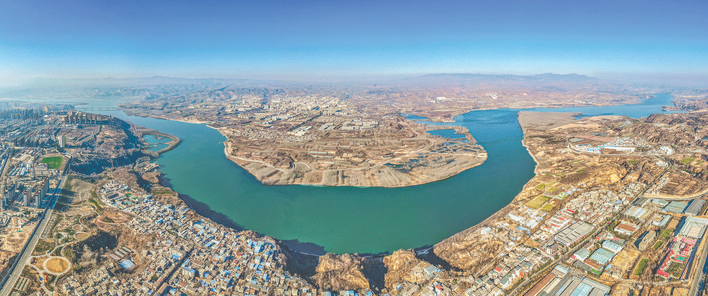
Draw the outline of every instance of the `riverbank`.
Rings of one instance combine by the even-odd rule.
[[[535,161],[534,174],[524,185],[521,191],[506,205],[483,221],[448,238],[435,245],[433,250],[435,255],[451,265],[455,269],[466,271],[477,277],[487,272],[500,263],[493,258],[499,258],[495,254],[503,253],[521,242],[531,247],[539,247],[544,240],[537,237],[546,230],[548,220],[567,203],[571,200],[589,198],[579,195],[598,188],[620,192],[635,185],[638,180],[624,177],[630,174],[630,170],[622,165],[626,159],[619,157],[609,157],[600,159],[595,155],[576,154],[568,151],[565,139],[569,136],[578,133],[608,132],[608,126],[613,126],[625,119],[606,116],[588,117],[575,120],[576,114],[563,114],[525,113],[518,113],[519,124],[524,131],[522,141],[523,145]],[[648,156],[643,162],[653,163]],[[612,123],[598,124],[604,120]]]
[[[521,142],[523,146],[527,151],[534,161],[536,165],[534,167],[534,174],[538,176],[538,167],[540,163],[536,156],[531,152],[527,143],[527,135],[530,130],[534,130],[543,131],[571,123],[576,120],[574,119],[582,113],[576,112],[571,113],[559,112],[544,112],[522,111],[518,111],[518,121],[524,135],[524,137]]]
[[[491,255],[505,248],[505,244],[494,234],[499,231],[499,226],[508,221],[507,216],[520,208],[533,197],[539,193],[536,187],[539,182],[538,178],[542,176],[538,170],[541,161],[526,143],[532,127],[539,128],[543,126],[547,128],[560,126],[572,122],[577,114],[569,113],[556,113],[546,118],[549,122],[539,122],[540,117],[534,112],[521,111],[516,115],[523,134],[521,142],[526,151],[534,161],[534,174],[523,186],[516,196],[504,206],[480,222],[436,243],[433,247],[433,253],[421,257],[431,262],[438,264],[448,265],[449,269],[465,270],[474,274],[481,271],[486,270],[495,264],[495,260],[489,260]],[[528,124],[535,119],[535,124]]]
[[[250,233],[262,237],[266,237],[278,242],[279,246],[292,255],[301,255],[307,257],[318,257],[326,254],[323,247],[310,243],[302,243],[295,240],[285,241],[251,230],[246,229],[222,213],[217,212],[206,204],[195,199],[188,195],[175,191],[180,200],[188,207],[198,215],[208,220],[223,226],[236,232],[248,231]],[[160,171],[157,176],[159,185],[169,188],[174,191],[174,188],[170,179]],[[175,207],[181,206],[176,203]]]
[[[167,116],[163,115],[159,115],[143,113],[131,111],[133,109],[126,109],[119,106],[118,108],[126,115],[130,116],[150,118],[158,119],[175,121],[194,124],[202,124],[207,125],[213,123],[210,121],[205,121],[194,119],[185,119],[171,118]]]
[[[174,134],[186,140],[179,148],[160,157],[159,162],[163,171],[171,179],[175,189],[215,209],[243,227],[287,241],[296,240],[300,243],[322,246],[325,252],[377,254],[435,244],[485,220],[510,203],[534,176],[535,162],[522,142],[523,134],[519,125],[517,110],[476,111],[459,117],[456,124],[469,130],[488,153],[488,157],[482,165],[447,179],[413,187],[385,188],[375,187],[265,186],[251,174],[225,156],[225,138],[215,128],[178,122],[137,118],[130,119],[148,126]],[[633,117],[641,117],[653,113],[670,98],[661,97],[647,105],[632,105],[607,108],[602,107],[560,111],[582,112],[587,116],[606,114],[627,114]]]
[[[254,184],[238,172],[212,174],[223,171],[220,167],[226,165],[217,158],[227,160],[224,146],[220,147],[220,157],[206,152],[205,148],[197,148],[193,146],[207,147],[214,143],[224,143],[223,135],[219,133],[221,139],[201,139],[210,133],[197,132],[198,138],[182,133],[187,130],[198,130],[202,127],[218,132],[218,128],[208,125],[167,124],[174,121],[167,121],[133,117],[133,121],[143,122],[145,126],[155,127],[187,139],[186,146],[160,157],[160,165],[172,182],[176,191],[183,192],[192,199],[204,202],[211,209],[216,209],[243,227],[282,239],[293,251],[312,254],[331,252],[342,253],[353,252],[375,254],[407,247],[430,245],[446,237],[445,224],[429,223],[424,220],[411,220],[410,210],[392,213],[389,209],[418,207],[433,209],[442,207],[453,217],[465,216],[470,219],[488,214],[475,214],[476,210],[486,211],[489,206],[481,206],[471,211],[457,206],[460,202],[442,203],[431,200],[430,196],[448,191],[460,191],[470,183],[454,181],[457,175],[442,181],[411,187],[388,188],[374,187],[338,187],[294,186],[266,187]],[[358,236],[357,240],[341,239],[342,246],[347,245],[346,250],[336,247],[317,237],[329,233],[323,226],[341,217],[338,210],[344,207],[352,215],[358,217],[369,217],[364,220],[356,219],[357,223],[348,223],[346,232],[336,231],[344,236]],[[249,209],[265,209],[272,211],[287,212],[262,221],[268,221],[282,231],[254,226]],[[184,157],[201,159],[188,162],[195,164],[183,173],[173,171],[188,163],[181,161]],[[212,190],[206,196],[189,188],[209,183]],[[367,234],[372,234],[371,229],[384,230],[386,238],[367,240]],[[404,226],[412,230],[424,234],[412,237],[396,229]],[[294,208],[290,202],[283,203],[281,197],[297,198],[300,202]],[[481,179],[473,170],[458,172],[468,176],[463,178]],[[297,226],[298,232],[311,234],[291,236],[291,226]],[[280,222],[287,220],[302,220],[298,217],[315,218],[297,222]],[[220,187],[229,187],[228,194],[213,193],[221,191]],[[405,236],[413,240],[408,243],[400,244]],[[214,204],[216,200],[227,202],[218,206]],[[243,168],[232,161],[227,161],[235,167]],[[210,160],[205,162],[201,158],[208,155]],[[304,197],[313,201],[301,203]],[[201,172],[202,168],[209,168],[210,172]],[[502,202],[498,200],[488,200],[493,203]],[[187,152],[200,151],[199,155]],[[245,198],[248,196],[257,196],[260,198]],[[238,214],[234,214],[234,209],[238,209]],[[180,127],[177,131],[171,126]],[[470,225],[465,222],[454,222],[463,224]],[[430,240],[429,235],[437,237]],[[453,195],[455,200],[459,195]],[[381,245],[389,247],[376,247]]]
[[[639,104],[656,96],[652,95],[642,100],[625,100],[627,101],[612,104],[608,103],[602,103],[589,105],[585,104],[565,104],[561,103],[544,106],[532,105],[511,106],[501,107],[477,108],[463,108],[458,111],[452,113],[448,116],[444,117],[428,115],[426,112],[400,111],[406,114],[425,117],[427,121],[438,123],[454,123],[456,117],[472,112],[505,109],[510,109],[527,110],[543,108],[548,109],[575,108],[606,107]]]

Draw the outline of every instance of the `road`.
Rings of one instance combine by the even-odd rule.
[[[695,194],[691,196],[675,197],[670,196],[654,195],[645,195],[644,197],[653,199],[657,199],[673,201],[684,201],[691,200],[704,197],[707,193],[708,195],[708,190]]]
[[[696,268],[696,272],[695,272],[692,280],[691,281],[691,287],[690,291],[689,296],[694,296],[698,295],[699,291],[700,284],[703,280],[705,276],[705,268],[704,268],[708,254],[708,242],[703,242],[704,247],[701,253],[700,258],[693,264],[697,264]],[[704,234],[704,241],[706,238]]]
[[[11,268],[10,271],[3,281],[1,290],[0,291],[0,296],[8,296],[12,291],[14,286],[21,275],[25,265],[27,264],[35,247],[46,227],[50,219],[48,219],[52,214],[58,197],[57,193],[60,193],[65,184],[67,178],[65,174],[62,179],[55,189],[44,213],[40,218],[41,220],[38,225],[32,233],[28,243],[25,246]]]

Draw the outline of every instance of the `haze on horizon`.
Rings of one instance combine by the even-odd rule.
[[[705,1],[531,1],[382,1],[94,1],[82,0],[69,3],[30,0],[26,1],[0,1],[0,87],[39,77],[58,78],[90,78],[152,76],[294,79],[346,79],[354,77],[405,75],[429,73],[484,73],[499,74],[576,73],[594,76],[616,78],[708,81],[708,19],[704,15],[708,5]]]

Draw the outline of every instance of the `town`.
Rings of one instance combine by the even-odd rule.
[[[0,23],[0,296],[704,296],[708,296],[708,9],[707,0],[549,1],[222,1],[32,1],[2,1]]]
[[[121,105],[127,112],[141,116],[181,120],[191,122],[208,122],[229,140],[225,142],[225,151],[230,159],[248,171],[264,184],[279,185],[301,184],[333,186],[359,186],[400,187],[428,183],[447,178],[465,170],[482,164],[486,159],[486,153],[467,130],[458,126],[434,127],[407,120],[402,114],[364,112],[349,102],[336,97],[321,97],[309,95],[289,96],[280,93],[265,94],[261,97],[249,93],[241,94],[238,89],[223,89],[216,91],[205,91],[166,99],[171,104],[164,104],[162,100]],[[460,137],[452,139],[434,135],[435,131],[453,129]]]
[[[238,232],[199,216],[167,188],[158,185],[142,187],[135,182],[135,175],[125,170],[125,165],[100,166],[115,148],[101,150],[102,145],[96,146],[96,139],[109,138],[139,130],[114,118],[77,112],[70,105],[58,108],[22,104],[1,114],[3,132],[2,161],[2,242],[3,293],[10,295],[222,295],[335,295],[331,292],[322,290],[286,271],[286,256],[276,240],[247,231]],[[136,161],[142,174],[154,172],[159,167],[155,163]],[[124,136],[110,144],[119,147],[136,147],[130,136]],[[71,164],[73,159],[93,159],[93,166]],[[119,182],[126,179],[130,185]]]
[[[76,112],[72,106],[24,105],[3,111],[2,206],[2,257],[4,290],[15,295],[462,295],[625,295],[635,293],[693,295],[704,278],[706,255],[706,195],[708,183],[699,173],[706,164],[700,153],[703,144],[678,145],[652,139],[658,129],[683,128],[610,117],[571,118],[557,114],[551,125],[535,123],[533,115],[520,114],[525,144],[538,164],[536,173],[513,202],[482,223],[426,249],[407,250],[357,259],[356,255],[329,255],[308,259],[318,261],[315,275],[300,276],[297,256],[275,238],[221,225],[195,212],[178,194],[160,182],[160,166],[152,160],[167,143],[179,144],[174,137],[128,124],[113,117]],[[386,266],[385,282],[380,287],[369,281],[363,264]],[[643,119],[648,122],[691,121],[696,114],[679,114]],[[327,284],[318,280],[329,265],[328,276],[341,279]],[[302,137],[312,130],[299,128],[289,136]],[[679,133],[669,133],[676,144],[681,142]],[[332,129],[340,125],[324,125],[315,129]],[[156,144],[147,140],[150,135],[163,142]]]

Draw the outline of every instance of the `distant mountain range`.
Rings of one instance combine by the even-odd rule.
[[[120,96],[130,96],[138,98],[158,98],[165,95],[203,89],[221,90],[226,88],[255,90],[277,90],[292,94],[313,93],[327,93],[345,98],[356,93],[362,93],[400,91],[417,89],[440,90],[501,89],[529,89],[549,91],[567,91],[583,88],[613,89],[627,87],[646,86],[648,84],[597,78],[579,74],[561,74],[547,73],[532,75],[453,73],[438,73],[438,74],[383,76],[378,78],[358,79],[338,81],[305,81],[253,79],[211,78],[189,78],[161,76],[118,78],[110,77],[93,79],[79,78],[73,79],[51,78],[39,78],[28,81],[22,86],[9,88],[0,88],[0,98],[21,99],[38,99],[57,96],[106,98]]]
[[[316,81],[301,81],[269,79],[245,79],[223,78],[190,78],[163,76],[151,76],[147,77],[131,77],[123,78],[111,77],[88,79],[90,78],[37,78],[26,81],[23,87],[45,87],[68,86],[94,86],[98,85],[109,86],[145,85],[166,84],[211,84],[215,83],[262,84],[283,84],[287,85],[300,84],[309,84],[356,83],[357,80],[349,81],[332,82]],[[532,75],[490,74],[456,73],[440,73],[438,74],[428,74],[416,76],[401,76],[397,79],[382,79],[382,81],[430,80],[445,80],[488,81],[547,81],[570,82],[582,82],[598,80],[598,78],[577,74],[560,74],[548,73]],[[376,79],[366,79],[367,83]]]
[[[548,73],[532,75],[522,75],[500,74],[480,74],[458,73],[443,73],[439,74],[430,74],[419,76],[420,78],[427,79],[456,79],[474,81],[546,81],[569,82],[580,82],[597,81],[597,78],[579,74],[560,74]]]

